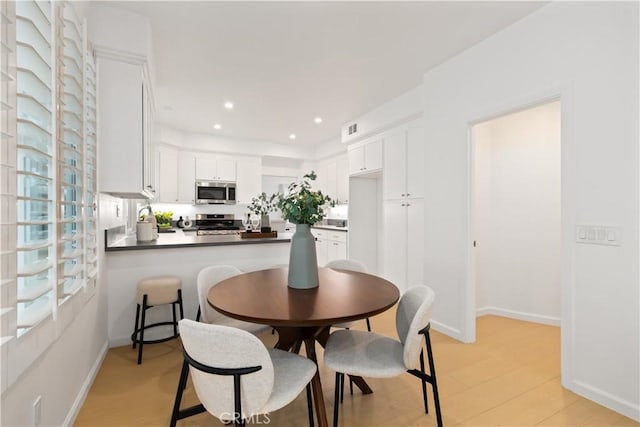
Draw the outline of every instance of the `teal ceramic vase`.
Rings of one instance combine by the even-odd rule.
[[[291,242],[288,277],[288,286],[295,289],[310,289],[318,287],[319,283],[318,278],[318,269],[317,264],[315,239],[310,230],[310,225],[306,224],[297,224],[295,232],[292,237]]]

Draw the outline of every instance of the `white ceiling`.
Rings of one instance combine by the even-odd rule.
[[[262,2],[205,2],[173,1],[108,2],[110,6],[121,7],[150,18],[154,43],[156,120],[186,131],[215,134],[233,138],[296,144],[315,144],[338,139],[342,125],[421,83],[424,72],[527,15],[544,4],[539,2]],[[232,111],[224,110],[223,103],[228,100],[236,104]],[[312,121],[318,115],[324,122],[319,126]],[[223,129],[213,130],[213,123],[220,123]],[[297,135],[295,142],[289,139],[290,132]]]

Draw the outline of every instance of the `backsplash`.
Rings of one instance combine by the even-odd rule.
[[[216,214],[233,214],[235,219],[240,219],[249,212],[247,205],[243,204],[231,205],[200,205],[180,204],[152,203],[152,208],[154,212],[165,212],[169,211],[173,212],[173,219],[177,221],[181,215],[185,220],[187,216],[193,220],[197,213]],[[348,216],[348,205],[339,205],[328,209],[327,219],[347,220]],[[274,220],[282,219],[279,212],[274,212],[270,214],[270,218]],[[138,204],[138,210],[147,205],[144,201]]]

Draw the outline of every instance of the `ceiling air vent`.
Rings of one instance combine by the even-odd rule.
[[[353,124],[348,127],[348,135],[351,135],[357,133],[357,123],[355,124]]]

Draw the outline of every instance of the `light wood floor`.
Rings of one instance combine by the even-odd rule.
[[[560,384],[560,339],[559,328],[486,315],[477,320],[477,343],[463,344],[432,330],[434,354],[445,426],[636,426],[640,424],[562,388]],[[110,349],[76,421],[75,426],[168,426],[182,361],[180,342],[176,340],[145,347],[143,365],[136,365],[136,352],[129,347]],[[382,380],[368,379],[374,394],[363,395],[356,391],[350,396],[347,390],[340,412],[340,426],[436,426],[432,395],[429,388],[430,414],[424,414],[419,380],[407,374],[396,378]],[[303,392],[294,402],[269,416],[271,426],[308,426],[305,397]],[[334,373],[322,366],[322,349],[318,353],[329,422],[332,420]],[[395,337],[395,311],[390,311],[371,319],[373,330]],[[197,426],[223,426],[221,422],[206,412],[178,422],[178,427]],[[183,407],[199,403],[190,384],[183,400]],[[269,345],[275,343],[275,338],[268,333],[262,339]]]

